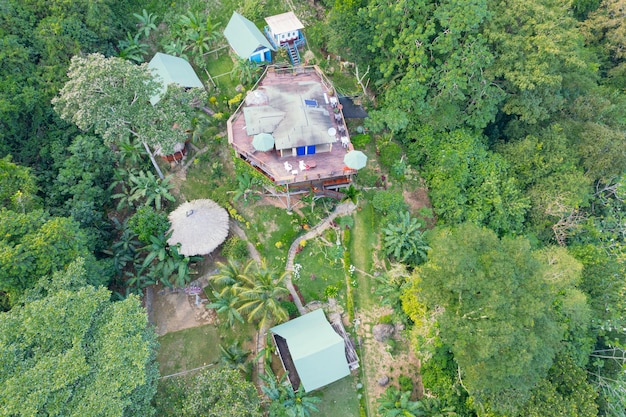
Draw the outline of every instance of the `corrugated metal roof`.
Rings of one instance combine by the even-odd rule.
[[[322,107],[313,107],[305,105],[305,100],[323,102],[323,91],[321,83],[311,82],[295,82],[276,85],[261,86],[262,93],[267,97],[269,105],[253,105],[244,107],[247,134],[251,136],[260,133],[272,133],[276,141],[275,146],[277,150],[314,145],[328,144],[335,142],[335,136],[328,136],[328,129],[332,127],[331,117],[328,111]]]
[[[274,35],[298,30],[303,29],[304,26],[292,11],[273,16],[267,17],[265,19],[271,31]]]
[[[288,322],[274,327],[270,331],[286,339],[289,350],[302,384],[306,392],[320,388],[346,376],[350,373],[345,354],[345,346],[343,338],[337,334],[326,319],[323,310],[319,309]]]
[[[239,57],[243,59],[248,59],[259,47],[263,47],[274,50],[267,38],[263,35],[253,22],[236,12],[234,12],[230,20],[224,31],[224,35],[232,48]]]
[[[182,87],[189,88],[197,87],[198,88],[204,88],[203,84],[189,63],[185,59],[162,53],[157,52],[148,64],[148,69],[149,67],[161,85],[159,90],[150,100],[151,104],[154,105],[159,102],[169,84],[176,84]]]

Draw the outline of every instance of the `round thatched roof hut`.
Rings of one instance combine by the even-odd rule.
[[[226,210],[210,199],[199,199],[183,203],[175,210],[170,213],[169,218],[171,225],[172,236],[167,240],[170,245],[180,244],[179,252],[185,256],[202,255],[209,254],[214,250],[225,240],[228,235],[229,227],[229,217]]]

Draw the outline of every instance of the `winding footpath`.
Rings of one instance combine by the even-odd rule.
[[[294,240],[289,250],[285,269],[286,273],[285,286],[289,291],[298,310],[301,315],[308,313],[303,305],[292,282],[292,275],[294,268],[294,262],[296,251],[299,246],[301,241],[311,239],[317,237],[330,227],[335,218],[351,214],[355,211],[356,205],[349,201],[347,201],[339,204],[331,214],[303,235]],[[262,384],[261,377],[265,372],[265,364],[264,355],[258,355],[265,348],[266,336],[263,331],[267,329],[262,329],[257,333],[256,342],[257,367],[256,384],[259,388]],[[230,227],[238,237],[248,242],[248,247],[250,255],[256,262],[261,262],[261,257],[256,247],[249,242],[244,231],[236,222],[231,220]]]

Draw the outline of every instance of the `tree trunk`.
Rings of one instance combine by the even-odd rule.
[[[152,152],[151,151],[149,147],[145,141],[142,141],[143,144],[146,150],[155,169],[161,180],[163,180],[164,176],[157,163]]]

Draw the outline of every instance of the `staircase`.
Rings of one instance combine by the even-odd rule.
[[[300,59],[298,51],[296,47],[292,44],[287,44],[287,50],[291,61],[294,67],[300,64]]]

